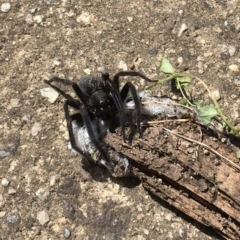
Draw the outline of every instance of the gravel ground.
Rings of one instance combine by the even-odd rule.
[[[81,171],[81,157],[74,155],[68,148],[68,136],[66,131],[62,106],[63,98],[49,99],[43,96],[47,87],[42,80],[57,76],[75,80],[87,74],[98,74],[99,69],[105,68],[113,75],[120,70],[129,69],[134,62],[135,68],[155,80],[159,77],[159,67],[162,56],[167,56],[179,71],[188,71],[205,79],[212,91],[217,91],[220,95],[219,103],[234,120],[239,120],[240,82],[238,77],[240,57],[239,49],[240,29],[239,0],[173,1],[149,1],[83,0],[17,1],[0,2],[0,16],[1,22],[0,33],[0,84],[1,88],[0,101],[0,180],[0,197],[1,239],[154,239],[218,239],[211,230],[200,226],[169,206],[149,196],[138,182],[132,179],[118,180],[111,179],[105,170],[85,163],[86,167],[91,173],[91,177]],[[168,86],[154,89],[156,95],[168,95]],[[145,83],[137,78],[132,81],[140,89]],[[201,89],[198,94],[204,97],[205,92]]]

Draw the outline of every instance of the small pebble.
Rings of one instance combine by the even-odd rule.
[[[3,158],[4,158],[10,155],[10,152],[7,152],[3,150],[0,150],[0,159]]]
[[[137,240],[146,240],[146,238],[142,235],[137,235]]]
[[[47,187],[42,187],[44,188],[40,188],[36,191],[36,195],[42,200],[45,200],[50,194],[49,188]]]
[[[179,57],[177,60],[177,61],[179,64],[180,66],[183,62],[183,57]]]
[[[186,31],[188,28],[186,24],[184,23],[183,23],[180,28],[178,33],[178,37],[181,37],[184,31]]]
[[[221,44],[220,47],[220,54],[221,58],[225,59],[226,58],[230,56],[230,57],[234,55],[236,51],[236,47],[232,45]]]
[[[204,154],[205,155],[209,155],[209,151],[206,149],[205,148],[203,152]]]
[[[133,17],[127,17],[127,19],[130,23],[131,21],[132,23]]]
[[[182,15],[183,14],[183,10],[181,9],[178,11],[179,15]]]
[[[212,92],[211,90],[211,94],[210,92],[212,99],[213,97],[216,101],[220,100],[221,96],[220,97],[220,92],[217,90],[213,90]]]
[[[88,68],[83,70],[85,74],[86,73],[88,75],[92,74],[91,73],[91,70]]]
[[[37,8],[32,8],[28,11],[33,14],[37,12]]]
[[[122,69],[123,71],[127,71],[127,67],[128,68],[126,63],[122,60],[119,62],[118,69]]]
[[[38,132],[41,131],[42,127],[41,127],[40,123],[35,122],[31,130],[32,137],[33,136],[37,136]]]
[[[27,122],[29,122],[31,118],[30,114],[25,114],[22,119],[22,121]]]
[[[148,51],[149,54],[152,55],[157,55],[158,54],[158,50],[155,48],[149,48]]]
[[[149,230],[147,229],[145,229],[143,230],[145,235],[149,235]]]
[[[229,66],[229,69],[234,72],[239,72],[239,69],[237,65],[235,64],[233,64]]]
[[[3,187],[7,187],[9,184],[10,183],[9,180],[8,180],[5,178],[3,178],[1,182],[1,183]]]
[[[33,21],[37,23],[41,23],[42,21],[42,16],[41,15],[37,15],[33,17]]]
[[[172,214],[170,213],[168,214],[166,214],[165,217],[166,220],[171,221],[172,219]]]
[[[228,142],[227,141],[227,139],[225,138],[221,138],[221,142],[224,143]]]
[[[47,98],[50,103],[54,103],[58,97],[59,95],[59,93],[53,89],[49,87],[45,88],[40,89],[40,92],[42,96]]]
[[[4,211],[0,211],[0,218],[4,217],[6,214],[6,212]],[[0,196],[0,200],[1,202],[1,198]],[[1,195],[1,194],[0,193],[0,195]]]
[[[37,219],[42,226],[49,222],[50,220],[49,216],[47,212],[47,211],[44,210],[37,213]]]
[[[1,11],[5,13],[9,12],[11,8],[11,4],[9,3],[3,3],[1,6]]]
[[[184,231],[181,229],[179,229],[179,236],[182,238],[184,238]]]
[[[50,181],[50,186],[54,186],[56,183],[56,176],[54,175],[55,176],[51,176]]]
[[[234,55],[236,51],[236,47],[231,45],[228,47],[228,49],[229,55],[232,56]]]
[[[64,236],[65,238],[69,238],[71,235],[71,233],[69,229],[65,228],[64,231]]]
[[[17,191],[13,188],[10,187],[8,191],[8,194],[11,195],[15,194]]]
[[[10,101],[10,105],[13,107],[18,107],[19,105],[19,101],[21,100],[17,99],[11,99]]]
[[[53,63],[55,66],[60,66],[61,65],[61,61],[57,60],[54,60]]]
[[[77,17],[76,21],[80,23],[81,23],[81,22],[85,24],[89,24],[91,21],[92,19],[93,21],[93,15],[92,15],[87,12],[82,12],[82,14],[81,15]]]
[[[6,219],[7,223],[11,226],[18,226],[21,220],[21,218],[19,214],[17,213],[9,213],[8,215],[7,213]]]
[[[26,23],[29,24],[29,25],[33,23],[33,18],[32,14],[27,14],[25,18]]]

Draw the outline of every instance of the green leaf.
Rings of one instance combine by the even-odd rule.
[[[174,69],[173,67],[167,58],[163,57],[162,59],[161,68],[160,66],[160,71],[165,72],[163,73],[173,74],[175,70]]]
[[[177,84],[176,85],[177,89],[180,89],[180,87],[189,85],[189,84],[191,80],[189,77],[178,77],[176,78]]]
[[[240,149],[237,153],[237,157],[240,158]]]
[[[183,85],[187,85],[191,82],[191,78],[189,77],[178,77],[176,78],[179,83],[183,86]]]
[[[179,104],[186,106],[188,106],[189,105],[187,100],[184,98],[182,98],[179,102]]]
[[[218,115],[218,113],[215,107],[210,105],[200,106],[198,104],[197,109],[198,113],[200,118],[201,118],[204,123],[205,124],[209,124],[211,122],[212,118]]]

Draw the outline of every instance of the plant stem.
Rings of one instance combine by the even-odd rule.
[[[144,89],[149,90],[156,86],[176,78],[179,77],[188,77],[192,79],[195,79],[201,83],[207,91],[210,99],[211,99],[220,117],[232,131],[236,136],[239,136],[239,128],[235,127],[227,118],[224,114],[216,100],[212,97],[211,93],[208,87],[203,80],[196,76],[190,75],[191,74],[178,73],[175,73],[171,74],[167,77],[159,80],[158,82],[154,83]],[[184,98],[189,102],[185,95],[184,95],[180,85],[178,82],[178,86],[180,87],[180,90]],[[190,105],[192,105],[191,103]]]

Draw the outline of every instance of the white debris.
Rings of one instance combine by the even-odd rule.
[[[41,131],[42,128],[40,123],[35,122],[31,130],[32,137],[33,136],[37,136],[38,132]]]
[[[236,47],[232,45],[229,45],[228,48],[229,55],[232,56],[234,55],[236,51]]]
[[[236,51],[236,47],[232,45],[221,44],[219,45],[220,47],[220,56],[223,55],[227,55],[232,56],[234,55]]]
[[[219,90],[212,90],[210,94],[212,98],[216,100],[216,101],[220,100],[221,97],[220,94]]]
[[[37,23],[41,23],[42,21],[42,16],[41,15],[37,15],[33,17],[33,21]]]
[[[25,114],[22,119],[22,121],[29,122],[31,118],[30,114]]]
[[[92,14],[90,14],[87,12],[82,12],[82,13],[81,15],[77,17],[76,21],[79,23],[81,23],[81,22],[85,24],[89,24],[94,18]]]
[[[65,228],[64,229],[64,236],[65,238],[69,238],[71,235],[71,233],[69,229]]]
[[[3,187],[7,187],[9,184],[10,183],[8,179],[4,178],[3,178],[1,182],[1,183]]]
[[[10,187],[8,190],[8,194],[11,195],[15,194],[17,191],[13,188]]]
[[[182,15],[183,14],[183,10],[181,9],[178,11],[179,15]]]
[[[179,64],[180,66],[183,62],[183,57],[179,57],[177,60],[177,61]]]
[[[147,91],[143,91],[139,93],[139,97],[141,98],[141,102],[143,103],[147,103],[143,105],[141,110],[143,115],[146,115],[152,117],[159,117],[160,119],[173,118],[179,118],[177,119],[184,118],[193,118],[194,112],[190,109],[183,106],[178,105],[176,102],[169,98],[165,97],[165,98],[154,97],[147,95]],[[129,110],[134,110],[135,106],[133,102],[134,101],[129,101],[126,105]]]
[[[9,12],[11,8],[11,4],[9,3],[3,3],[1,6],[1,11],[5,13]]]
[[[182,238],[184,238],[184,234],[185,235],[183,230],[181,229],[179,229],[179,236]]]
[[[181,37],[184,31],[186,31],[188,28],[186,24],[184,23],[183,23],[180,28],[178,33],[178,37]]]
[[[132,23],[133,17],[127,17],[127,19],[130,23],[131,21]]]
[[[10,152],[7,152],[3,150],[0,150],[0,159],[6,157],[10,155]]]
[[[126,63],[122,60],[119,62],[118,69],[122,69],[123,71],[127,71],[128,68]]]
[[[36,195],[42,200],[45,200],[50,194],[49,188],[47,187],[42,187],[44,188],[40,188],[36,191]]]
[[[33,14],[37,12],[37,8],[32,8],[28,11]]]
[[[143,230],[145,235],[149,235],[149,230],[147,229],[145,229]]]
[[[58,178],[54,175],[55,176],[51,176],[50,181],[50,186],[54,186],[56,183],[56,179]]]
[[[235,64],[233,64],[229,66],[229,69],[234,72],[239,72],[239,67]]]
[[[87,68],[83,70],[85,74],[86,73],[88,75],[89,75],[91,74],[91,70],[88,68]]]
[[[19,101],[21,100],[14,98],[16,99],[11,99],[10,102],[11,107],[18,107],[19,105]]]
[[[56,100],[59,94],[59,93],[52,88],[48,87],[46,88],[44,88],[40,90],[40,92],[42,96],[48,98],[48,100],[50,103],[54,103]]]
[[[33,18],[32,13],[31,15],[30,13],[26,15],[25,19],[26,23],[30,25],[31,24],[33,23]]]
[[[61,65],[61,61],[57,60],[54,60],[53,63],[56,67],[57,66]]]
[[[42,226],[49,222],[50,220],[49,216],[47,212],[47,211],[44,210],[37,213],[37,219]]]

